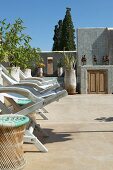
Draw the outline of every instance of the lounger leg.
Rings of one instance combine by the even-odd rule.
[[[42,132],[40,133],[44,136],[42,137],[48,137],[49,136],[40,126],[40,125],[33,121],[31,117],[30,120],[30,122],[27,128],[30,132],[31,133],[33,133],[34,129],[38,131],[36,132]]]
[[[48,113],[48,111],[44,108],[41,109],[45,112],[43,113]]]
[[[48,150],[36,137],[32,134],[34,133],[32,133],[28,130],[26,130],[25,133],[24,138],[24,142],[28,143],[32,143],[35,144],[36,148],[40,150],[42,152],[48,152]]]
[[[43,110],[41,109],[37,110],[36,109],[36,113],[38,113],[44,120],[48,120],[47,116],[45,115]]]

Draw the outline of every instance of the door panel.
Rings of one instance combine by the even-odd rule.
[[[90,74],[90,83],[89,87],[91,87],[89,89],[91,93],[95,93],[96,91],[96,74],[92,72]]]
[[[52,57],[48,57],[47,62],[47,73],[48,75],[52,75],[53,73],[53,58]]]
[[[106,84],[105,77],[105,73],[104,72],[102,73],[103,72],[99,73],[98,77],[99,75],[98,79],[99,77],[98,86],[99,90],[98,88],[98,93],[105,93],[106,89]]]
[[[93,94],[103,94],[107,93],[107,84],[106,86],[107,82],[106,79],[107,81],[107,75],[106,71],[102,71],[98,70],[100,71],[88,71],[88,93]]]

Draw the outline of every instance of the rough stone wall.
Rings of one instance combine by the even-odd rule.
[[[109,64],[113,65],[113,29],[108,29],[108,39],[109,45],[108,43],[109,51],[108,53],[110,61]]]
[[[53,57],[53,75],[51,76],[57,76],[57,63],[58,59],[62,58],[63,56],[63,51],[58,52],[54,52],[50,51],[52,52],[41,52],[40,54],[41,56],[44,60],[45,65],[44,72],[46,76],[47,74],[47,58],[49,57]],[[66,55],[67,54],[71,53],[72,54],[76,57],[76,53],[74,50],[73,52],[65,51]]]
[[[84,54],[87,60],[86,63],[86,65],[91,65],[95,64],[93,62],[93,56],[95,55],[97,59],[97,65],[99,65],[103,64],[103,59],[102,61],[103,56],[109,55],[108,54],[108,32],[107,28],[85,28],[81,29],[78,29],[77,32],[77,45],[78,49],[77,47],[78,59],[78,65],[82,65],[81,59]]]
[[[108,81],[106,82],[108,85],[108,93],[112,93],[113,91],[113,51],[113,29],[103,28],[81,28],[77,30],[77,55],[78,59],[77,74],[77,85],[79,89],[80,93],[87,93],[87,72],[89,69],[92,70],[107,70],[108,74]],[[109,56],[109,65],[105,65],[107,64],[103,62],[103,56],[107,56],[105,55]],[[86,65],[83,65],[82,61],[81,63],[81,59],[83,55],[85,55],[87,62],[86,60]],[[97,61],[97,63],[94,62],[93,57],[95,54]]]

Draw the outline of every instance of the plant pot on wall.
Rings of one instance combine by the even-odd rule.
[[[57,69],[58,73],[58,77],[62,76],[63,74],[63,67],[58,67],[58,71]]]
[[[39,67],[38,70],[38,75],[39,77],[43,77],[43,68]]]
[[[4,85],[4,81],[2,77],[2,68],[0,66],[0,84],[3,85]],[[4,102],[4,96],[0,94],[0,102],[1,100],[3,104]]]
[[[27,78],[32,77],[31,74],[31,69],[26,68],[24,71],[24,73]]]
[[[67,90],[68,94],[72,95],[76,93],[76,79],[75,70],[73,69],[69,69],[71,70],[66,69],[65,71],[64,82],[65,89]]]
[[[11,70],[11,76],[14,77],[15,80],[20,81],[20,75],[19,77],[20,73],[19,75],[20,69],[20,67],[12,67]]]

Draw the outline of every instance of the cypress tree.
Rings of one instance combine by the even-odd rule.
[[[58,25],[55,25],[54,33],[54,37],[53,38],[54,42],[52,50],[54,51],[58,51],[61,50],[62,46],[61,48],[61,43],[62,29],[62,20],[59,20],[58,23]]]
[[[62,39],[62,27],[63,23],[62,20],[59,20],[58,25],[58,49],[59,51],[62,50],[61,37]]]
[[[52,51],[57,51],[58,49],[58,25],[55,25],[54,34],[53,40],[54,40]]]
[[[62,30],[61,44],[62,50],[71,51],[72,49],[72,51],[76,50],[76,46],[74,41],[75,37],[74,35],[75,31],[72,20],[70,10],[71,12],[71,8],[66,8],[66,13],[63,21]]]

